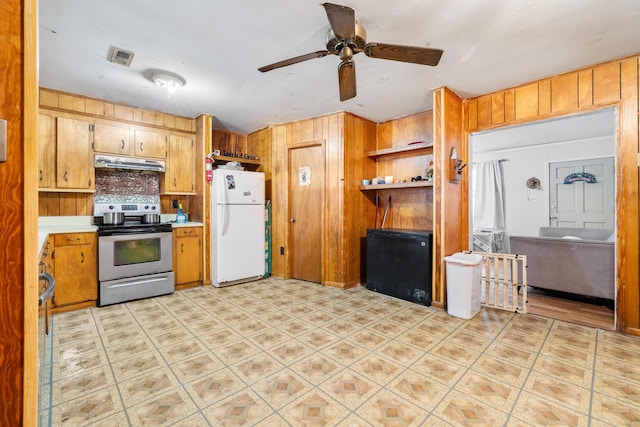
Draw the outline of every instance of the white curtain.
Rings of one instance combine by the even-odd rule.
[[[473,181],[473,226],[474,230],[488,229],[504,229],[505,225],[505,208],[503,187],[503,178],[501,162],[497,160],[493,161],[487,161],[474,164],[474,170],[475,178]]]

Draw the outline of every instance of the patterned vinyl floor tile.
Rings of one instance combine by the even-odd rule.
[[[356,287],[344,290],[296,280],[273,278],[221,288],[205,287],[186,289],[170,295],[98,308],[91,308],[54,315],[51,418],[53,426],[212,426],[216,425],[289,426],[523,426],[561,425],[576,426],[619,426],[640,424],[640,337],[628,336],[541,317],[484,309],[469,321],[448,315],[446,311],[415,304]]]

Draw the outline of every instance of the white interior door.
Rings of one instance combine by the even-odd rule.
[[[615,191],[614,158],[602,158],[596,159],[549,163],[549,227],[599,228],[614,229],[615,219]],[[582,180],[580,176],[571,179],[571,174],[586,174],[594,175],[597,182],[593,183]],[[573,182],[564,184],[567,177]]]

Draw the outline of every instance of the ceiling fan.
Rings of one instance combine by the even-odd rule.
[[[361,52],[370,57],[433,66],[438,64],[444,50],[378,43],[367,43],[365,29],[355,21],[355,11],[350,7],[329,3],[323,3],[331,27],[326,33],[326,49],[291,58],[258,68],[259,71],[264,72],[316,58],[320,58],[330,54],[339,56],[342,61],[339,65],[338,70],[340,101],[345,101],[356,96],[355,64],[352,57]]]

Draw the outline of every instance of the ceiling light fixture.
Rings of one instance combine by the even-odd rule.
[[[147,78],[160,87],[167,90],[167,97],[169,97],[175,93],[178,89],[186,84],[186,80],[179,75],[168,71],[158,70],[154,70],[149,73]]]

